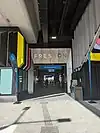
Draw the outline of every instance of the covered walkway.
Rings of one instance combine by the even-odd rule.
[[[57,94],[65,92],[65,88],[62,88],[58,85],[54,86],[56,85],[53,85],[49,84],[48,87],[44,87],[43,85],[37,84],[36,83],[34,92],[33,96],[34,98],[37,97],[46,96],[50,95]]]
[[[46,98],[40,97],[42,98],[38,98],[27,100],[25,100],[22,104],[18,105],[13,105],[9,103],[8,102],[9,105],[7,109],[10,111],[10,116],[6,113],[5,106],[7,107],[7,103],[2,104],[2,109],[0,115],[0,125],[2,128],[5,124],[5,128],[8,124],[8,127],[1,130],[0,133],[5,133],[3,132],[10,133],[100,133],[100,119],[95,115],[79,103],[78,102],[74,100],[66,94],[62,93],[62,95],[60,96],[58,96]],[[4,106],[4,111],[3,109]],[[23,109],[24,107],[24,111]],[[2,116],[2,120],[1,118]]]

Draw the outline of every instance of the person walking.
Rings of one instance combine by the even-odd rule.
[[[46,87],[48,87],[48,79],[46,79],[45,84]]]

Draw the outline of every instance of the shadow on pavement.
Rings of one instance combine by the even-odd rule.
[[[60,119],[52,120],[47,120],[35,121],[22,122],[15,123],[18,124],[33,124],[31,123],[35,124],[33,123],[37,124],[35,123],[41,123],[52,122],[56,122],[60,123],[65,122],[71,122],[71,119],[69,118],[64,118]]]
[[[22,115],[23,117],[24,115],[29,108],[30,110],[30,107],[26,107],[22,110],[24,111],[20,114],[20,116],[15,120],[16,121],[11,124],[6,126],[0,127],[0,131],[13,125],[18,124],[33,124],[31,123],[35,124],[33,123],[39,123],[52,122],[56,122],[60,123],[65,122],[71,122],[71,119],[69,118],[64,118],[53,120],[47,120],[35,121],[21,122],[17,122],[21,119]]]
[[[23,110],[23,111],[13,123],[6,126],[0,127],[0,130],[2,130],[9,127],[10,126],[11,126],[18,123],[18,122],[21,118],[26,112],[29,108],[30,110],[30,107],[25,107]]]

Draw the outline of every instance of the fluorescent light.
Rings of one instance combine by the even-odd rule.
[[[53,39],[54,39],[58,38],[55,36],[50,37]]]

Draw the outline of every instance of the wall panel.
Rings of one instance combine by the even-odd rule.
[[[5,33],[1,33],[0,36],[0,66],[6,66],[7,54],[7,32],[3,32]]]
[[[96,26],[97,28],[100,24],[100,0],[94,0],[94,5],[96,16]]]
[[[73,53],[74,53],[73,56],[74,68],[76,68],[80,66],[85,57],[85,55],[87,52],[89,48],[89,45],[92,41],[98,26],[100,23],[100,0],[91,0],[84,13],[76,28],[74,32],[74,39],[72,43],[72,48],[74,44]]]
[[[91,1],[88,7],[89,9],[89,22],[90,36],[90,41],[92,41],[94,34],[95,36],[96,27],[95,14],[95,9],[93,4],[95,3],[93,1],[95,0],[91,0]]]

